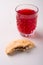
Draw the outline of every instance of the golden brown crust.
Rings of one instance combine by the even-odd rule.
[[[5,51],[7,55],[8,54],[12,54],[12,52],[16,51],[15,48],[23,47],[23,48],[27,46],[29,47],[26,49],[30,49],[34,47],[34,43],[32,41],[25,39],[20,39],[22,40],[18,39],[20,40],[16,40],[12,42],[7,46]],[[25,50],[24,48],[23,50]]]

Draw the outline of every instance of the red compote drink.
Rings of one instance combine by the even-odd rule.
[[[20,33],[24,35],[28,35],[32,33],[33,33],[34,29],[35,30],[37,22],[37,17],[36,13],[37,13],[34,9],[24,8],[25,9],[21,9],[16,11],[17,13],[16,17],[17,21],[17,26]]]

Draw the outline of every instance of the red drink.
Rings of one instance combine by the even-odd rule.
[[[17,13],[16,20],[17,18],[17,26],[20,33],[25,34],[30,34],[35,30],[37,22],[37,15],[36,14],[37,12],[33,9],[23,8],[25,9],[21,9],[16,11]]]

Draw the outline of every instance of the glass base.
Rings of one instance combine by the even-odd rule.
[[[33,37],[35,32],[36,31],[32,32],[31,34],[27,34],[21,33],[19,34],[22,35],[24,37]]]

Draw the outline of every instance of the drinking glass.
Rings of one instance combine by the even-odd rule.
[[[27,37],[31,35],[35,32],[37,26],[37,22],[38,12],[39,11],[38,7],[32,4],[22,4],[18,5],[15,9],[16,13],[16,21],[18,30],[21,35]]]

